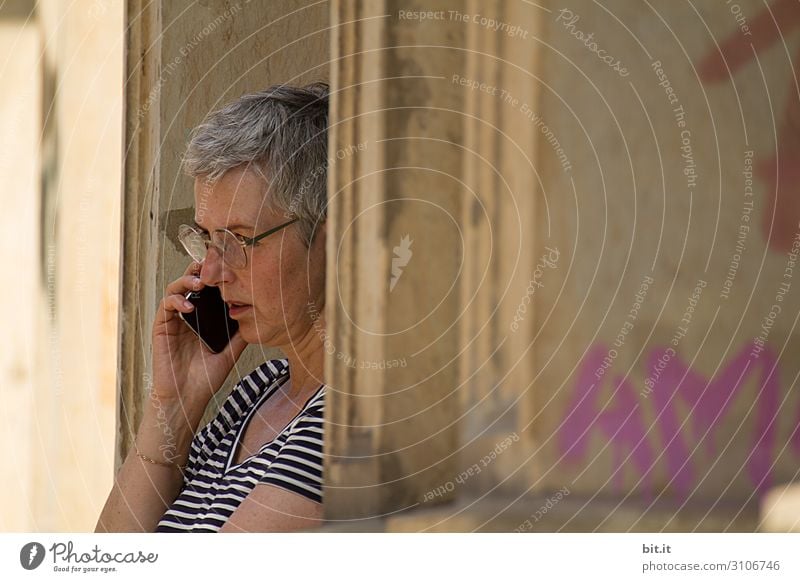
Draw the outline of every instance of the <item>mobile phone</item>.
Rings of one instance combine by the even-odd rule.
[[[214,286],[207,286],[196,292],[190,292],[185,295],[186,299],[194,305],[194,310],[188,313],[181,312],[180,316],[189,327],[194,331],[205,346],[214,353],[221,353],[239,329],[239,323],[229,317],[228,306],[223,300],[219,288]]]

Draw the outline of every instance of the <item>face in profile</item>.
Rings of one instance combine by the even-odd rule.
[[[325,224],[319,226],[310,248],[306,247],[298,228],[300,222],[295,222],[245,248],[246,264],[241,267],[228,265],[214,248],[209,249],[201,271],[201,279],[205,285],[218,286],[230,309],[231,317],[237,321],[243,338],[249,343],[279,346],[294,344],[303,340],[312,330],[311,313],[321,311],[324,304],[325,260]],[[213,184],[200,177],[195,180],[195,221],[200,228],[210,233],[217,229],[225,228],[238,235],[250,238],[288,222],[290,218],[283,212],[271,208],[266,199],[264,179],[252,170],[241,166],[228,171]],[[313,302],[318,308],[309,310],[309,302]]]

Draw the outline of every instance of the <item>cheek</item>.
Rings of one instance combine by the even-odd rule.
[[[253,283],[252,291],[253,302],[262,313],[267,313],[275,311],[280,308],[281,296],[281,291],[278,279],[263,279]]]
[[[287,250],[285,247],[280,256],[270,256],[266,253],[254,262],[252,271],[247,273],[243,283],[248,286],[254,303],[263,314],[288,313],[294,312],[298,309],[303,309],[308,299],[310,290],[317,284],[316,275],[312,274],[310,278],[308,271],[310,267],[306,264],[307,254],[296,249]]]

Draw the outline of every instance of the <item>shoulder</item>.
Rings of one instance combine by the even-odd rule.
[[[227,435],[231,434],[237,424],[265,397],[280,384],[288,374],[288,361],[284,359],[273,359],[263,363],[244,376],[238,381],[219,407],[215,415],[201,430],[197,432],[191,444],[190,457],[190,464],[198,458],[211,456],[224,440]]]
[[[257,367],[239,379],[221,405],[217,416],[222,416],[228,423],[234,423],[259,401],[268,392],[288,376],[288,364],[286,360],[275,359],[267,361]]]
[[[324,412],[325,385],[322,385],[315,394],[311,396],[302,410],[285,431],[286,439],[281,451],[283,453],[290,449],[297,448],[304,450],[308,453],[321,456],[323,448]]]
[[[317,390],[309,399],[304,407],[304,411],[320,411],[324,410],[324,405],[326,389],[326,385],[322,384]]]
[[[265,389],[270,387],[276,382],[289,375],[288,359],[274,359],[265,361],[240,379],[235,386],[234,390],[245,388],[249,388],[260,393]]]
[[[274,486],[300,495],[316,503],[321,503],[323,494],[323,429],[324,402],[326,387],[323,385],[310,397],[303,409],[293,422],[286,429],[282,437],[283,442],[276,454],[269,462],[269,468],[260,479],[260,483]]]
[[[288,435],[292,435],[307,428],[313,428],[321,430],[323,426],[325,393],[326,389],[325,385],[321,385],[318,389],[306,402],[302,409],[291,423],[286,427],[285,431]]]

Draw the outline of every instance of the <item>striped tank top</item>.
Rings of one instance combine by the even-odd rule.
[[[217,532],[257,484],[268,484],[294,492],[318,503],[322,502],[323,415],[325,385],[321,386],[284,430],[271,441],[264,444],[259,451],[239,464],[234,463],[235,453],[251,418],[257,409],[289,379],[288,360],[268,360],[237,383],[215,417],[193,437],[181,492],[157,525],[156,532]]]

